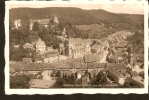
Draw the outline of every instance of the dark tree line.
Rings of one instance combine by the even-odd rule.
[[[10,77],[10,88],[13,89],[28,89],[29,87],[29,82],[33,76],[31,75],[17,75],[13,77]]]
[[[134,31],[135,34],[127,38],[127,41],[129,41],[129,43],[133,44],[133,51],[136,53],[138,53],[140,49],[141,50],[143,47],[144,49],[144,33],[142,33],[136,30],[137,31]]]

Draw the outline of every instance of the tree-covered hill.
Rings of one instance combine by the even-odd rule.
[[[21,16],[25,15],[23,14],[28,15],[29,18],[32,19],[50,18],[51,17],[57,16],[59,20],[66,22],[70,22],[70,23],[79,25],[82,24],[87,24],[98,23],[98,22],[95,17],[89,14],[81,9],[77,8],[68,8],[62,7],[64,8],[58,7],[54,7],[50,8],[20,8],[10,9],[10,18],[17,19],[21,18]]]
[[[16,8],[10,9],[10,18],[18,19],[19,18],[25,14],[29,16],[28,17],[33,19],[35,18],[39,19],[41,18],[45,18],[53,16],[57,16],[59,19],[60,20],[66,22],[70,22],[71,24],[78,25],[84,25],[93,24],[97,23],[98,24],[102,21],[104,21],[110,23],[125,23],[133,25],[139,25],[143,22],[144,18],[144,16],[143,15],[133,14],[118,14],[109,12],[101,9],[95,10],[84,10],[79,8],[67,7],[49,7],[45,8]]]
[[[135,14],[123,14],[113,13],[100,9],[98,10],[86,10],[86,12],[90,14],[91,15],[92,15],[98,19],[103,20],[105,20],[109,22],[118,23],[128,23],[134,25],[142,23],[144,20],[143,21],[144,17],[143,15]]]

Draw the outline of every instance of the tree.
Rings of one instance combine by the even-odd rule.
[[[33,29],[31,30],[35,31],[38,31],[39,29],[39,23],[37,22],[36,21],[33,25]]]
[[[59,71],[57,71],[56,76],[56,77],[60,78],[58,77],[61,77],[61,72]]]
[[[53,25],[54,23],[54,18],[51,18],[51,20],[49,20],[49,23]]]
[[[15,27],[13,20],[14,19],[9,19],[9,30],[10,30],[14,27]]]
[[[29,17],[25,14],[24,13],[21,17],[21,22],[22,28],[29,30],[30,25],[30,21]]]
[[[60,77],[59,76],[56,80],[56,83],[52,86],[55,88],[63,88],[65,83],[64,79]]]
[[[74,84],[75,78],[74,74],[72,73],[70,77],[70,84]]]
[[[91,49],[91,53],[96,53],[98,52],[94,49]]]
[[[91,84],[92,85],[100,85],[98,84],[103,85],[108,83],[108,81],[105,74],[101,71],[100,71],[96,77],[97,78],[93,78]]]
[[[29,82],[31,79],[32,75],[17,75],[13,77],[10,77],[10,88],[16,89],[20,88],[18,89],[27,88],[25,89],[29,88]]]
[[[14,49],[11,53],[13,54],[10,54],[10,60],[15,61],[22,61],[22,57],[23,58],[27,57],[27,53],[23,48],[21,45],[18,49]]]
[[[108,81],[105,74],[101,71],[100,71],[97,76],[96,82],[99,84],[102,84],[103,85],[108,83]]]
[[[139,84],[135,83],[137,82],[132,81],[130,82],[125,82],[123,86],[120,87],[124,88],[140,88]]]
[[[144,80],[144,71],[142,71],[139,73],[139,77],[140,75]]]

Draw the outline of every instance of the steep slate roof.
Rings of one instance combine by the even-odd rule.
[[[112,73],[114,75],[119,78],[124,78],[124,75],[121,73],[112,68],[109,68],[108,71]]]
[[[99,55],[95,54],[97,55],[93,54],[87,54],[89,55],[85,55],[84,58],[84,59],[86,63],[95,62],[99,61],[101,58],[100,59]]]

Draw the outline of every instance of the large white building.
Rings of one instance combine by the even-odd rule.
[[[18,20],[14,20],[14,24],[16,29],[19,29],[17,28],[21,27],[21,19],[16,19]]]
[[[75,38],[69,38],[69,46],[68,44],[69,48],[69,51],[68,49],[69,53],[69,57],[72,58],[80,58],[84,56],[86,54],[90,54],[90,44],[87,39]]]
[[[57,23],[59,22],[57,17],[55,15],[54,20],[54,22]]]
[[[36,52],[45,53],[46,51],[46,47],[45,42],[40,39],[38,39],[38,41],[36,43]]]

